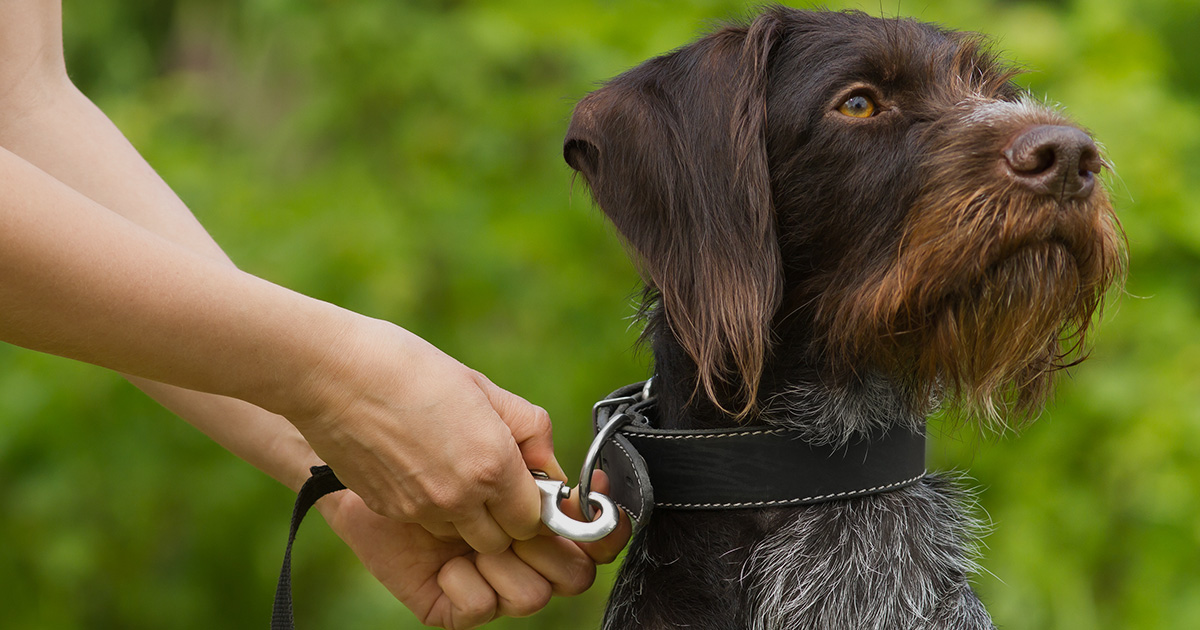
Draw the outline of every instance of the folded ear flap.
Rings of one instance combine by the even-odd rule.
[[[586,178],[595,200],[635,251],[647,280],[658,292],[671,330],[698,367],[699,383],[718,407],[738,406],[743,417],[754,408],[763,366],[770,348],[770,325],[780,300],[781,270],[764,140],[768,56],[781,28],[777,18],[769,13],[746,28],[729,26],[686,47],[633,68],[582,100],[576,107],[564,145],[564,158]],[[733,384],[740,401],[719,400],[718,383]]]

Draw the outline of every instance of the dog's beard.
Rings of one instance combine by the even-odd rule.
[[[940,398],[967,414],[1001,429],[1008,422],[1033,418],[1047,399],[1054,372],[1083,360],[1087,333],[1108,292],[1123,270],[1120,230],[1105,193],[1098,188],[1088,199],[1064,202],[1040,199],[999,181],[989,189],[957,190],[950,186],[932,186],[912,207],[896,256],[854,286],[832,292],[821,308],[831,355],[845,365],[874,364],[894,374],[912,390],[914,405]]]
[[[927,334],[913,354],[913,376],[918,384],[940,382],[949,385],[957,400],[991,422],[1001,422],[1001,418],[1028,416],[1040,406],[1048,394],[1052,372],[1071,363],[1070,357],[1079,350],[1093,313],[1101,300],[1095,292],[1080,291],[1084,282],[1076,259],[1063,246],[1053,241],[1027,246],[988,269],[967,293],[948,297]]]

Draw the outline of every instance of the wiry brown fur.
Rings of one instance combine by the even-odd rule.
[[[911,174],[927,184],[908,210],[901,243],[889,243],[890,260],[879,260],[880,242],[866,239],[859,243],[870,250],[840,252],[840,265],[818,297],[814,351],[828,354],[835,372],[868,364],[909,373],[924,399],[933,385],[983,416],[995,416],[995,405],[1010,397],[1015,412],[1036,410],[1045,399],[1053,370],[1072,364],[1066,356],[1081,349],[1091,319],[1120,270],[1120,231],[1102,190],[1095,199],[1065,204],[1090,211],[1063,214],[1056,199],[1035,204],[1018,186],[995,176],[997,165],[987,157],[1023,124],[1071,124],[1047,109],[1034,120],[1015,119],[996,127],[962,122],[980,101],[1016,101],[1020,93],[1009,81],[1018,71],[1001,65],[978,35],[947,32],[939,50],[954,81],[932,90],[906,114],[933,122],[921,135],[930,155]],[[773,345],[771,329],[785,290],[777,246],[776,211],[773,200],[806,180],[778,182],[788,165],[783,159],[768,176],[767,57],[779,39],[782,21],[762,18],[749,27],[728,27],[695,44],[687,57],[672,55],[655,60],[668,75],[635,87],[618,81],[580,101],[565,151],[570,162],[582,171],[612,220],[631,245],[673,335],[696,364],[697,383],[715,405],[745,418],[758,404],[761,375]],[[908,23],[897,22],[887,37],[864,44],[878,47],[880,82],[910,81]],[[605,160],[588,159],[602,144],[591,138],[604,138]],[[685,93],[668,97],[666,84],[683,85]],[[1041,282],[1047,272],[1055,281]]]
[[[1086,333],[1106,294],[1123,269],[1120,229],[1102,188],[1085,200],[1039,199],[1009,179],[997,175],[998,165],[986,147],[1002,146],[1015,130],[1036,124],[1072,124],[1062,116],[1039,109],[1037,115],[1012,116],[1002,127],[967,123],[979,101],[968,91],[941,105],[936,122],[925,131],[930,154],[916,175],[926,185],[909,210],[900,242],[893,255],[822,298],[818,317],[829,331],[822,341],[848,365],[881,364],[908,375],[917,395],[928,396],[931,387],[940,386],[955,399],[988,418],[998,418],[997,403],[1013,415],[1027,415],[1041,408],[1049,392],[1053,372],[1081,361]]]

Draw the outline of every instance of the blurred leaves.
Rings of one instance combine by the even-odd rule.
[[[71,78],[110,115],[243,268],[286,286],[406,326],[504,386],[546,407],[555,420],[560,461],[570,468],[583,457],[590,403],[617,386],[647,375],[629,320],[637,278],[617,240],[561,159],[561,140],[573,102],[611,75],[685,43],[721,18],[745,16],[753,7],[744,2],[595,0],[567,3],[476,1],[201,0],[102,2],[66,1],[65,34]],[[936,1],[917,4],[830,3],[990,33],[1005,56],[1031,70],[1020,79],[1038,96],[1061,103],[1102,141],[1116,172],[1108,180],[1131,243],[1127,292],[1110,307],[1091,360],[1062,380],[1056,403],[1022,436],[982,440],[966,432],[944,432],[932,448],[937,466],[971,469],[994,524],[977,586],[1001,628],[1200,628],[1200,156],[1200,4],[1194,0]],[[0,583],[6,628],[265,628],[286,531],[291,495],[165,412],[114,375],[63,360],[0,346]],[[418,627],[315,517],[305,528],[296,557],[297,614],[304,628]],[[612,568],[605,568],[595,589],[528,619],[496,622],[496,628],[598,628]]]

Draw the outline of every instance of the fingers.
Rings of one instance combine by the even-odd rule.
[[[454,522],[453,524],[459,536],[469,545],[478,552],[486,554],[497,554],[508,548],[513,539],[495,519],[485,510],[480,510],[475,517]]]
[[[507,469],[500,477],[501,483],[496,499],[487,502],[488,509],[494,519],[513,540],[530,540],[540,532],[540,494],[528,470],[539,470],[556,479],[567,480],[566,476],[554,455],[551,423],[545,411],[498,387],[476,372],[476,381],[494,410],[509,429],[520,453],[520,470]]]
[[[532,615],[545,607],[554,594],[575,595],[587,589],[595,578],[594,566],[584,553],[568,541],[560,538],[540,537],[532,541],[518,541],[513,548],[497,554],[473,554],[473,559],[463,556],[452,558],[444,564],[438,575],[437,583],[444,595],[425,618],[423,622],[458,630],[477,627],[500,616],[521,617]]]
[[[444,564],[437,577],[437,582],[445,596],[431,612],[425,622],[457,630],[476,628],[494,619],[497,613],[498,601],[496,593],[471,560],[466,557],[460,556],[451,559]]]
[[[552,583],[510,549],[499,554],[489,555],[480,554],[476,559],[476,566],[479,572],[495,590],[498,601],[497,613],[502,616],[522,617],[531,615],[542,609],[549,601],[553,593]]]
[[[497,498],[487,502],[487,509],[493,519],[510,539],[525,540],[531,539],[539,533],[541,528],[541,494],[530,472],[522,467],[507,474],[501,487]]]
[[[447,522],[430,522],[418,524],[437,539],[444,542],[462,540],[462,537],[458,530],[453,523]]]
[[[508,427],[519,448],[527,468],[545,472],[552,478],[566,480],[566,476],[554,455],[552,429],[552,424],[545,410],[497,386],[481,374],[476,373],[476,381],[497,413]]]
[[[512,551],[522,561],[548,581],[554,595],[565,596],[576,596],[588,589],[594,581],[596,573],[595,564],[581,548],[571,541],[557,536],[541,536],[528,541],[515,541],[512,546]]]
[[[487,456],[477,451],[471,468],[464,469],[462,478],[475,480],[465,486],[482,495],[483,503],[473,503],[460,497],[444,501],[446,515],[464,541],[481,553],[494,554],[504,550],[515,539],[530,539],[540,532],[541,496],[533,477],[524,463],[510,436],[501,435]],[[434,527],[429,531],[444,536],[445,530]],[[502,434],[506,428],[499,426],[496,430]]]

